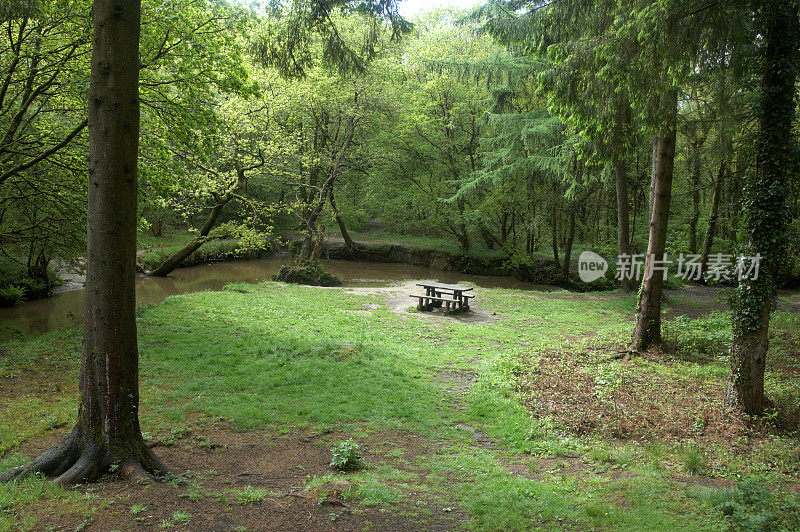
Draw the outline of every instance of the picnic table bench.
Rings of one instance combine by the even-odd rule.
[[[454,285],[436,282],[421,282],[416,285],[425,288],[425,295],[412,294],[410,297],[417,298],[418,302],[417,309],[430,311],[434,308],[440,308],[444,306],[447,313],[469,309],[469,299],[474,298],[474,294],[465,293],[473,290],[472,286]]]

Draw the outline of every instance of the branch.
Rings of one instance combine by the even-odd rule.
[[[88,124],[88,120],[84,119],[72,132],[60,142],[42,154],[27,162],[19,165],[7,171],[0,175],[0,185],[8,179],[16,174],[29,168],[48,158],[69,144]]]

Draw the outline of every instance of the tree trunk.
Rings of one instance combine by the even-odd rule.
[[[629,217],[629,199],[626,167],[625,160],[619,156],[615,156],[613,163],[615,177],[617,201],[618,237],[618,252],[620,256],[631,254],[629,244],[630,240]],[[626,278],[621,281],[621,289],[626,292],[631,290],[632,284],[630,280]]]
[[[557,214],[557,210],[555,205],[553,205],[551,213],[552,239],[552,248],[555,265],[558,267],[560,264],[559,258],[558,243],[558,235]]]
[[[627,171],[625,157],[625,149],[624,126],[627,121],[629,106],[627,99],[617,103],[616,121],[614,131],[614,140],[612,163],[615,179],[617,203],[618,253],[621,256],[630,254],[630,246],[629,197]],[[630,280],[626,278],[621,280],[621,290],[626,292],[631,290],[632,284]]]
[[[703,281],[706,268],[713,243],[714,236],[718,215],[720,199],[722,192],[726,171],[726,161],[723,160],[720,164],[713,192],[708,226],[705,234],[703,250],[701,256],[701,282]]]
[[[183,248],[172,255],[150,273],[151,276],[160,277],[164,277],[173,271],[185,260],[193,253],[199,249],[202,245],[211,240],[208,236],[211,230],[215,225],[224,206],[227,202],[215,205],[211,210],[207,219],[197,236],[187,243]]]
[[[315,204],[308,210],[304,222],[307,232],[301,250],[299,258],[300,263],[307,262],[313,259],[315,244],[315,236],[320,237],[317,234],[317,221],[332,191],[344,157],[348,151],[352,141],[355,125],[355,117],[351,117],[348,124],[342,146],[334,162],[329,170],[328,176],[321,188]]]
[[[338,209],[335,201],[333,188],[331,189],[329,195],[329,202],[333,211],[334,215],[347,249],[351,251],[357,246],[350,236],[347,230],[343,219]]]
[[[645,276],[641,286],[637,311],[637,322],[634,330],[632,347],[638,351],[661,343],[661,304],[663,284],[662,272],[653,271],[651,276],[646,273],[651,271],[653,260],[663,260],[664,256],[672,186],[675,151],[677,103],[677,90],[673,88],[662,96],[662,104],[667,113],[663,127],[655,140],[654,159],[652,179],[652,205],[648,249],[644,267]]]
[[[794,167],[792,128],[795,111],[796,64],[800,33],[797,9],[792,0],[763,0],[763,8],[765,61],[758,112],[759,128],[757,143],[755,171],[746,184],[743,203],[746,210],[747,251],[750,256],[758,254],[762,256],[758,279],[741,279],[737,292],[732,314],[733,329],[732,364],[725,396],[725,404],[750,415],[762,415],[765,406],[764,377],[768,347],[768,331],[770,315],[776,293],[775,274],[787,247],[784,238],[789,169]]]
[[[566,241],[564,249],[564,254],[562,271],[565,278],[569,278],[569,271],[573,244],[574,240],[576,220],[576,214],[573,209],[570,214],[569,223]]]
[[[71,484],[96,479],[115,464],[126,478],[135,479],[166,470],[144,442],[139,425],[138,357],[134,292],[136,245],[137,159],[139,123],[139,100],[138,96],[140,0],[95,0],[93,7],[94,37],[89,95],[89,180],[87,266],[83,350],[79,387],[81,396],[77,424],[59,446],[45,453],[29,464],[11,470],[0,476],[0,481],[22,477],[36,472],[55,477],[58,483]]]
[[[698,250],[697,228],[700,217],[700,190],[701,166],[700,141],[696,140],[693,144],[691,180],[692,194],[692,211],[689,223],[689,246],[691,254],[696,254]]]
[[[149,275],[159,277],[165,277],[175,269],[193,253],[199,249],[202,245],[215,239],[207,237],[215,226],[223,209],[235,196],[238,191],[246,182],[246,172],[262,165],[263,162],[247,168],[242,167],[237,158],[235,163],[235,167],[237,178],[236,182],[224,194],[214,193],[215,201],[215,205],[211,210],[208,217],[195,238],[190,241],[180,250],[168,258],[154,270]]]

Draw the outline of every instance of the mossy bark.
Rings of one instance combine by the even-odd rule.
[[[764,24],[763,32],[764,68],[758,112],[759,125],[755,169],[746,186],[743,201],[746,216],[747,248],[749,256],[761,255],[761,260],[758,278],[751,276],[741,281],[734,299],[732,317],[734,334],[731,353],[731,370],[725,397],[726,404],[750,415],[760,415],[765,409],[764,378],[769,340],[769,321],[776,294],[775,274],[785,254],[785,222],[789,169],[795,167],[792,127],[795,115],[798,48],[800,44],[800,27],[797,4],[790,0],[763,0],[759,16]]]

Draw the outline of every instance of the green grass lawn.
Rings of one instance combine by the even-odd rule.
[[[608,357],[624,346],[630,332],[634,297],[548,294],[507,290],[479,290],[479,307],[497,313],[485,321],[470,323],[391,309],[380,295],[268,283],[229,285],[224,292],[203,292],[173,297],[139,311],[143,431],[163,441],[187,428],[197,416],[229,422],[232,431],[272,430],[286,434],[298,428],[321,432],[334,427],[369,448],[383,431],[399,431],[438,443],[428,452],[391,451],[398,467],[369,467],[352,475],[348,501],[403,512],[414,499],[453,500],[467,515],[466,526],[481,530],[556,529],[663,530],[796,529],[800,524],[797,495],[800,458],[796,421],[790,424],[800,398],[797,358],[799,316],[783,313],[776,314],[767,387],[779,410],[767,420],[752,425],[719,414],[720,391],[727,372],[723,349],[730,335],[725,315],[670,322],[666,328],[668,351],[626,361]],[[66,431],[76,408],[80,331],[64,330],[25,340],[0,343],[0,470],[28,459],[19,450],[42,436]],[[38,478],[0,487],[0,528],[38,528],[27,510],[45,501],[61,500],[62,510],[91,519],[96,509],[81,490],[61,490]],[[476,375],[471,386],[454,386],[450,375]],[[310,478],[307,487],[314,488],[330,478]]]

